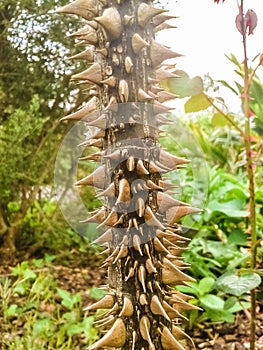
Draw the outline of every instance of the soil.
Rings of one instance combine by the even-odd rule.
[[[234,324],[224,323],[218,324],[204,323],[197,325],[194,330],[188,332],[196,345],[196,350],[245,350],[250,349],[249,338],[249,313],[242,313],[237,314]],[[94,302],[94,299],[90,298],[88,291],[91,287],[98,287],[107,283],[105,269],[95,269],[88,266],[83,267],[76,265],[71,267],[59,266],[52,266],[52,272],[57,281],[60,288],[70,291],[72,293],[80,292],[83,301],[83,305],[86,306]],[[263,350],[263,308],[260,313],[259,309],[256,323],[256,350]],[[0,267],[0,275],[8,275],[11,271],[9,267]],[[186,350],[193,350],[193,348],[187,347]]]
[[[204,323],[196,327],[191,335],[193,339],[197,349],[206,350],[244,350],[250,349],[249,334],[250,332],[249,327],[249,314],[242,313],[238,313],[234,323],[223,323],[215,325],[208,323]],[[257,318],[256,325],[256,350],[263,350],[263,315],[259,314]]]

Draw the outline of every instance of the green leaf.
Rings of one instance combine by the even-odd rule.
[[[17,266],[12,269],[12,273],[14,276],[18,276],[24,279],[35,279],[36,277],[36,276],[35,272],[28,267],[28,263],[25,261],[21,262],[23,263],[17,265]]]
[[[204,248],[206,253],[208,252],[212,254],[212,255],[216,260],[217,262],[221,262],[221,264],[228,262],[229,265],[234,261],[237,259],[243,258],[244,255],[246,260],[247,257],[246,254],[241,253],[237,247],[234,244],[230,245],[230,244],[219,241],[206,240],[204,243]]]
[[[197,95],[203,92],[203,81],[201,77],[197,76],[191,79],[186,72],[180,70],[176,70],[175,73],[179,77],[166,79],[161,82],[161,86],[165,88],[168,91],[172,93],[177,95],[180,98]]]
[[[210,294],[206,294],[200,298],[201,305],[205,308],[207,308],[217,310],[222,310],[224,306],[224,300],[221,298],[215,295]]]
[[[212,102],[209,101],[206,94],[202,93],[199,94],[194,96],[193,96],[186,102],[184,106],[186,114],[187,113],[191,113],[198,112],[202,110],[204,110],[212,106]]]
[[[206,318],[210,318],[212,322],[224,322],[233,323],[235,319],[234,315],[233,315],[232,311],[228,310],[222,310],[206,309],[205,313],[204,311],[204,316],[206,316]]]
[[[44,319],[36,320],[33,325],[33,334],[34,338],[42,337],[44,336],[48,337],[52,336],[53,333],[55,329],[55,326],[52,320],[47,318]]]
[[[98,333],[97,331],[93,326],[94,319],[91,315],[90,317],[84,318],[82,324],[83,330],[85,335],[87,339],[91,343],[98,339]]]
[[[81,324],[72,324],[67,328],[67,332],[66,330],[68,336],[72,336],[76,334],[81,334],[83,332],[83,328]]]
[[[74,305],[82,303],[81,302],[81,297],[80,293],[77,293],[72,296],[72,301]]]
[[[209,293],[211,289],[215,282],[214,278],[210,277],[206,277],[202,279],[201,280],[199,283],[199,289],[201,294],[203,295]]]
[[[56,256],[55,255],[51,255],[47,253],[45,253],[45,255],[44,259],[46,263],[47,264],[51,264],[56,258]]]
[[[7,206],[9,211],[9,212],[14,213],[19,211],[21,206],[19,202],[12,201],[10,202],[9,202]]]
[[[242,230],[238,229],[233,231],[232,231],[230,235],[228,237],[228,243],[231,244],[239,245],[241,246],[246,244],[248,239],[248,235],[243,232]]]
[[[238,90],[237,92],[230,84],[229,85],[226,81],[222,80],[218,80],[218,82],[219,82],[224,86],[231,90],[232,92],[238,96],[239,96]]]
[[[180,291],[180,292],[192,294],[198,296],[199,296],[200,292],[199,294],[199,287],[197,283],[193,282],[189,282],[188,285],[189,286],[176,286],[176,289]]]
[[[105,294],[105,291],[98,288],[92,287],[94,288],[91,288],[89,292],[90,296],[91,297],[95,299],[99,299],[98,300],[105,296],[106,292]]]
[[[14,292],[20,294],[20,295],[24,295],[26,291],[26,287],[21,283],[20,283],[14,288]]]
[[[251,94],[256,102],[262,105],[263,103],[263,86],[261,82],[257,79],[254,78],[251,85]]]
[[[43,259],[33,259],[32,261],[35,267],[40,268],[42,268],[44,264],[44,263]]]
[[[4,311],[4,315],[7,317],[9,316],[13,316],[17,315],[17,313],[18,305],[14,304],[13,304],[9,306],[7,310]]]
[[[228,271],[235,269],[239,266],[244,266],[249,259],[250,257],[250,253],[248,252],[235,251],[237,252],[234,255],[233,259],[229,260],[228,265]],[[233,245],[232,248],[234,249]]]
[[[242,310],[250,308],[251,304],[248,302],[242,301],[242,303],[238,301],[228,310],[233,313],[238,312]]]
[[[230,125],[230,123],[226,117],[225,117],[223,113],[218,112],[216,113],[212,116],[212,124],[216,127],[223,127],[227,125]],[[228,117],[231,118],[231,115],[228,114]]]
[[[37,276],[35,272],[30,269],[26,269],[24,272],[24,278],[27,279],[31,279],[35,280]]]
[[[233,272],[234,271],[231,271],[224,274],[216,281],[216,285],[218,289],[230,294],[240,297],[242,295],[259,286],[261,282],[261,277],[256,273],[243,273],[238,274],[237,271]]]
[[[242,306],[240,302],[236,302],[230,309],[225,309],[225,304],[223,301],[223,309],[215,309],[211,307],[213,305],[210,305],[210,307],[205,308],[205,311],[202,316],[199,320],[199,323],[201,319],[205,320],[210,318],[212,322],[226,322],[231,323],[235,321],[234,313],[238,312],[249,307],[249,303],[243,302],[242,301]],[[215,299],[214,302],[216,301]]]
[[[263,121],[257,117],[255,119],[255,131],[261,136],[263,136]],[[263,117],[263,112],[261,114]],[[257,115],[259,115],[258,113]]]
[[[224,306],[224,310],[228,310],[232,308],[236,304],[237,300],[238,299],[234,296],[229,298],[225,301]]]
[[[244,210],[245,202],[241,200],[236,199],[226,202],[218,202],[217,200],[213,200],[209,202],[206,209],[207,213],[210,217],[216,212],[220,212],[229,217],[236,217],[238,218],[247,216],[247,210]],[[206,220],[210,220],[208,219],[206,218]]]
[[[67,324],[78,323],[79,319],[79,314],[77,310],[72,310],[72,311],[64,313],[63,315],[63,319],[67,320],[68,321]]]
[[[239,62],[237,58],[234,54],[231,53],[230,55],[231,56],[225,55],[229,61],[230,61],[240,68],[241,68],[241,64]]]
[[[57,288],[57,291],[59,295],[62,299],[62,305],[69,309],[73,309],[74,305],[72,298],[72,296],[68,291],[60,289],[61,288]]]

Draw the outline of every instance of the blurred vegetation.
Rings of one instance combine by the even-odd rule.
[[[2,300],[1,315],[1,349],[23,350],[32,349],[36,350],[49,349],[82,349],[93,342],[98,338],[97,332],[93,325],[94,317],[90,316],[85,317],[85,313],[83,312],[82,297],[79,292],[70,292],[58,286],[58,282],[53,276],[55,269],[52,263],[55,257],[46,254],[44,259],[34,259],[30,265],[25,261],[13,268],[11,274],[7,277],[2,276],[0,280],[0,296]],[[96,298],[96,290],[92,296]]]
[[[206,321],[219,322],[234,322],[234,312],[250,308],[249,292],[257,287],[258,293],[258,305],[262,304],[263,296],[262,276],[263,244],[263,159],[262,152],[263,142],[262,138],[263,104],[263,85],[255,74],[251,84],[250,94],[251,100],[251,148],[256,186],[257,236],[256,269],[250,269],[251,251],[251,244],[249,206],[249,181],[246,168],[247,164],[242,131],[244,127],[244,118],[240,102],[240,113],[230,113],[222,97],[217,95],[221,86],[225,87],[232,96],[238,98],[242,95],[243,66],[232,53],[228,58],[233,65],[237,78],[233,85],[223,80],[215,82],[209,77],[200,85],[200,77],[191,78],[184,72],[179,71],[181,76],[178,80],[171,78],[162,85],[169,91],[182,93],[182,97],[189,96],[184,105],[185,114],[176,121],[176,126],[167,128],[167,133],[175,137],[165,137],[163,142],[166,147],[187,156],[192,161],[192,165],[183,171],[180,176],[173,174],[173,181],[181,187],[177,194],[181,200],[203,206],[204,210],[203,214],[198,216],[191,222],[186,217],[185,224],[190,223],[199,230],[192,238],[187,251],[183,254],[186,262],[191,264],[189,272],[198,282],[179,287],[180,291],[193,295],[194,299],[191,302],[201,307],[203,312],[196,310],[189,313],[191,328],[197,323]]]
[[[194,234],[190,231],[191,240],[187,251],[183,254],[185,261],[191,265],[188,273],[198,281],[194,283],[190,283],[186,286],[177,287],[179,290],[193,296],[192,303],[202,308],[203,312],[196,310],[189,312],[190,328],[205,321],[214,322],[234,322],[234,314],[238,311],[249,308],[249,290],[258,287],[258,303],[262,305],[263,295],[263,289],[261,284],[263,251],[262,237],[263,233],[263,223],[262,219],[263,209],[263,175],[262,154],[258,160],[257,177],[257,192],[258,232],[259,246],[257,258],[258,271],[252,271],[247,268],[250,257],[250,240],[248,229],[248,181],[245,171],[245,164],[243,154],[243,141],[229,126],[215,127],[212,122],[212,112],[200,112],[196,114],[184,116],[184,122],[180,138],[175,138],[176,143],[169,137],[165,137],[163,142],[167,148],[179,152],[182,156],[187,155],[193,164],[184,170],[180,170],[180,175],[173,173],[173,182],[179,186],[177,197],[186,202],[191,202],[195,201],[195,205],[203,206],[204,212],[200,215],[194,217],[191,222],[187,217],[184,222],[197,230]],[[182,134],[186,134],[188,138],[190,147],[186,149]],[[169,134],[176,135],[170,127]],[[255,134],[255,139],[260,142],[259,137]]]
[[[27,258],[46,249],[56,251],[61,250],[65,247],[71,247],[74,242],[74,232],[69,233],[69,228],[57,207],[57,200],[61,195],[66,196],[73,182],[72,175],[76,161],[72,156],[67,163],[61,160],[59,175],[67,180],[61,193],[55,193],[53,185],[53,175],[56,156],[61,142],[72,125],[68,123],[62,123],[58,120],[64,115],[82,104],[84,96],[70,81],[70,77],[76,65],[65,59],[73,49],[74,41],[65,36],[78,28],[80,22],[72,17],[56,15],[54,8],[66,4],[67,0],[49,1],[37,1],[27,0],[23,1],[3,0],[0,4],[0,162],[0,246],[1,262],[9,264],[23,258]]]

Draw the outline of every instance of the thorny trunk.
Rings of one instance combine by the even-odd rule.
[[[169,65],[162,65],[164,60],[180,56],[154,40],[154,32],[169,27],[164,21],[172,17],[166,14],[164,10],[153,8],[150,1],[134,0],[77,0],[58,11],[80,15],[87,20],[87,26],[75,34],[82,46],[87,46],[85,51],[72,57],[76,59],[82,58],[92,64],[83,72],[73,76],[73,80],[95,84],[91,91],[92,97],[83,108],[65,118],[85,121],[87,125],[96,127],[93,136],[86,142],[87,146],[97,147],[101,150],[85,158],[89,160],[101,161],[101,165],[94,172],[78,182],[77,185],[91,185],[101,190],[104,198],[104,206],[85,222],[98,222],[100,227],[106,227],[106,231],[95,241],[108,247],[109,256],[104,264],[108,267],[109,280],[108,293],[103,299],[87,308],[87,310],[108,309],[98,320],[97,324],[108,329],[107,333],[88,349],[113,348],[128,350],[161,350],[184,349],[185,341],[193,345],[191,339],[178,327],[185,319],[181,312],[195,307],[187,302],[189,297],[170,287],[193,280],[182,271],[187,267],[179,256],[188,240],[183,233],[185,229],[178,222],[181,217],[198,210],[176,200],[169,195],[172,186],[162,178],[162,174],[178,168],[188,160],[168,154],[159,147],[159,128],[167,119],[160,114],[170,111],[162,102],[175,97],[159,87],[160,80],[173,76]]]

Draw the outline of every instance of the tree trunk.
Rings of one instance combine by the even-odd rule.
[[[95,241],[108,247],[109,256],[105,262],[108,269],[109,283],[107,295],[97,303],[90,306],[87,310],[109,309],[97,323],[110,330],[98,341],[88,349],[112,348],[126,350],[162,350],[183,349],[187,341],[194,347],[189,337],[178,327],[185,319],[182,312],[195,307],[187,303],[188,297],[170,287],[193,280],[182,271],[186,267],[179,256],[188,240],[183,234],[183,228],[178,222],[182,217],[198,210],[176,200],[167,193],[171,188],[171,184],[162,179],[162,175],[177,168],[188,160],[171,155],[160,148],[159,141],[159,128],[165,121],[165,117],[160,114],[170,111],[162,102],[174,97],[159,86],[159,81],[172,75],[169,65],[162,65],[164,60],[180,56],[154,40],[154,33],[162,28],[165,21],[170,18],[164,11],[151,6],[151,1],[133,0],[77,0],[59,10],[60,12],[77,14],[85,18],[88,26],[74,34],[88,49],[74,58],[84,58],[87,62],[96,61],[83,72],[71,77],[77,81],[95,84],[92,90],[93,96],[82,109],[66,117],[66,119],[84,120],[88,125],[97,127],[93,135],[87,142],[87,146],[99,147],[100,151],[86,158],[92,160],[101,160],[101,165],[94,172],[78,182],[77,185],[92,185],[101,191],[104,198],[104,206],[85,222],[98,222],[99,226],[108,229]]]
[[[13,225],[9,223],[5,215],[5,213],[2,207],[0,205],[0,253],[1,263],[4,264],[10,264],[14,262],[15,261],[16,253],[16,248],[15,243],[17,236],[19,233],[19,228],[17,225]]]

